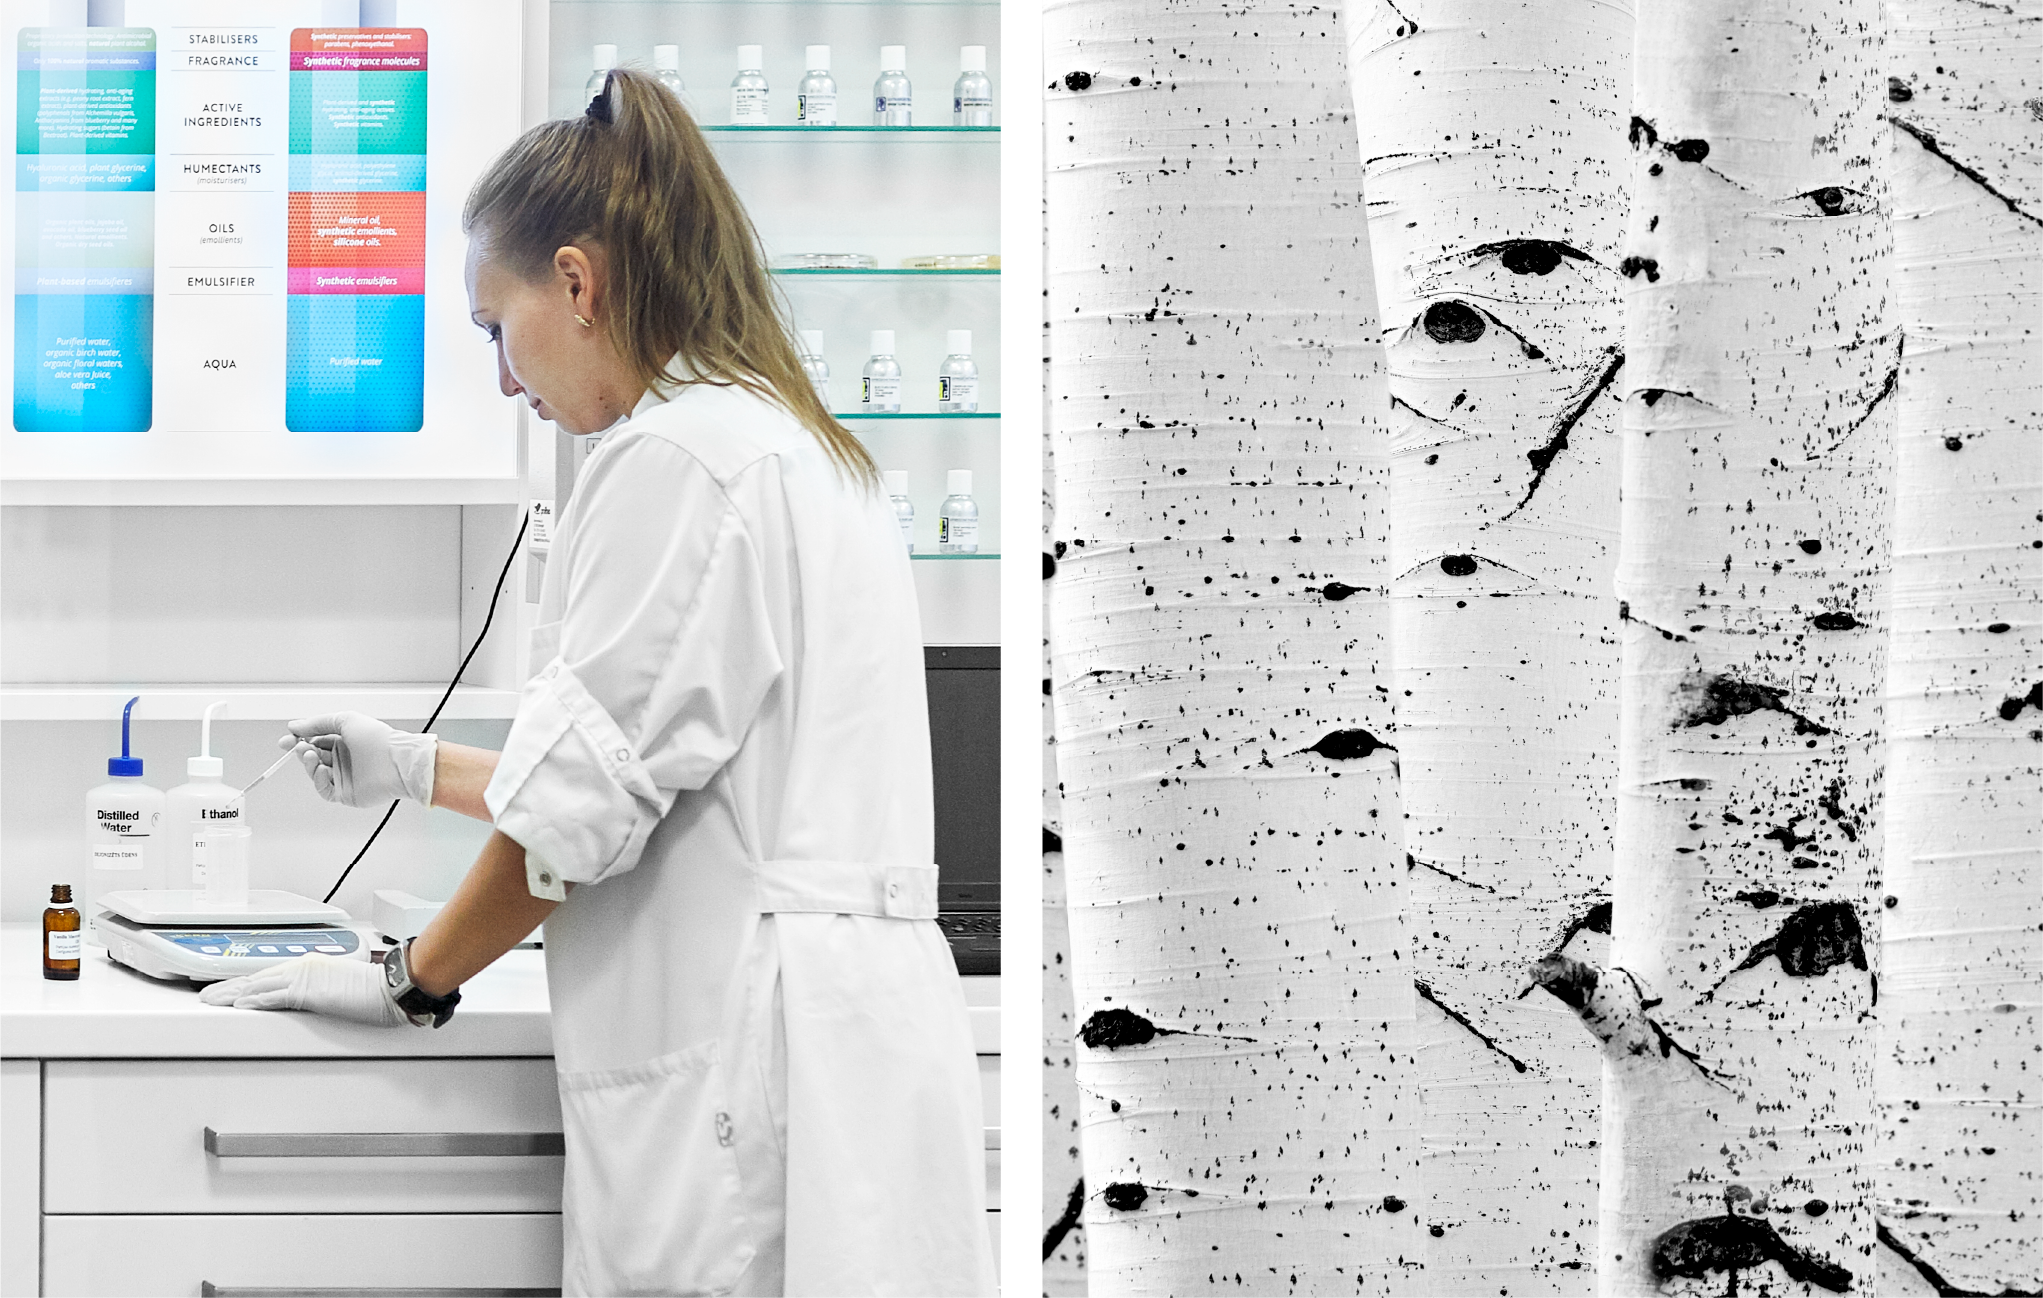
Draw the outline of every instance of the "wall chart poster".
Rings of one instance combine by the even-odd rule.
[[[516,410],[497,393],[494,354],[467,317],[459,207],[479,171],[517,136],[521,125],[519,29],[492,0],[135,0],[89,7],[121,25],[90,25],[76,0],[30,0],[9,5],[16,92],[0,100],[14,116],[14,193],[4,212],[11,229],[14,310],[0,318],[12,372],[12,426],[0,434],[0,476],[7,481],[409,479],[511,480],[517,475]]]

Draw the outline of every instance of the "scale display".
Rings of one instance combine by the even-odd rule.
[[[416,0],[365,6],[395,22],[333,24],[327,0],[126,0],[121,26],[68,26],[37,20],[71,12],[46,2],[9,5],[14,52],[12,237],[14,310],[6,315],[13,412],[4,454],[9,478],[513,478],[517,470],[515,407],[498,393],[494,352],[467,317],[459,207],[480,170],[518,134],[519,26],[486,0]]]

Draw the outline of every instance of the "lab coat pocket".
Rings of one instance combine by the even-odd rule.
[[[742,1191],[724,1073],[715,1041],[635,1065],[603,1071],[559,1074],[566,1147],[563,1198],[566,1234],[564,1288],[566,1293],[696,1295],[728,1293],[756,1252],[742,1206]]]

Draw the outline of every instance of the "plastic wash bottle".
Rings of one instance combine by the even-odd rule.
[[[122,755],[107,761],[108,782],[90,790],[86,796],[87,838],[88,842],[86,916],[88,939],[104,946],[94,927],[99,899],[109,892],[160,886],[160,859],[154,850],[166,805],[165,793],[143,782],[144,761],[131,755],[130,722],[138,696],[125,704],[122,719]]]
[[[237,801],[240,792],[223,782],[224,761],[210,754],[210,728],[215,710],[225,705],[223,701],[209,704],[202,715],[201,754],[187,759],[188,782],[174,787],[166,793],[166,813],[161,845],[163,887],[174,889],[204,889],[205,881],[194,873],[194,836],[203,829],[244,823],[245,801]]]

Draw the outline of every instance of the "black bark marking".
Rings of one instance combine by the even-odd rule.
[[[1176,1035],[1175,1030],[1159,1028],[1150,1020],[1127,1009],[1117,1008],[1093,1012],[1079,1030],[1080,1039],[1090,1048],[1114,1049],[1146,1044],[1159,1035]]]
[[[1655,407],[1661,399],[1668,396],[1679,396],[1694,399],[1694,394],[1690,392],[1660,388],[1647,388],[1637,390],[1647,408]]]
[[[1899,367],[1898,362],[1886,375],[1879,390],[1851,424],[1835,437],[1831,444],[1821,455],[1828,455],[1836,450],[1865,424],[1879,406],[1897,390]],[[1808,463],[1822,457],[1820,455],[1808,457]],[[1804,542],[1805,550],[1808,543]],[[1810,550],[1812,554],[1818,551]]]
[[[1473,575],[1479,566],[1473,556],[1462,554],[1443,556],[1439,565],[1445,575],[1459,577]]]
[[[1485,310],[1481,314],[1489,324],[1504,331],[1519,343],[1522,353],[1527,359],[1538,360],[1545,359],[1545,352],[1527,339],[1524,335],[1494,314]]]
[[[1107,1207],[1116,1211],[1133,1211],[1140,1208],[1148,1197],[1148,1188],[1139,1183],[1130,1182],[1110,1183],[1102,1192],[1102,1198]]]
[[[1832,820],[1838,823],[1847,840],[1854,843],[1858,841],[1857,822],[1843,806],[1844,782],[1842,777],[1833,777],[1818,805]]]
[[[1361,589],[1338,581],[1332,581],[1322,588],[1321,593],[1324,598],[1331,602],[1339,602],[1356,593]]]
[[[1805,1213],[1812,1217],[1821,1217],[1829,1210],[1828,1202],[1819,1198],[1815,1198],[1806,1202],[1804,1206]]]
[[[1687,163],[1699,163],[1705,160],[1709,153],[1710,147],[1707,141],[1699,139],[1689,139],[1676,142],[1668,146],[1668,150],[1677,160]]]
[[[1385,0],[1386,7],[1400,19],[1400,26],[1395,30],[1394,35],[1401,37],[1416,35],[1420,30],[1419,26],[1406,15],[1393,3],[1389,0]]]
[[[1653,124],[1637,116],[1633,116],[1630,120],[1628,139],[1632,147],[1637,148],[1643,142],[1648,148],[1658,143],[1657,132]]]
[[[1088,89],[1091,85],[1093,80],[1092,73],[1085,71],[1074,71],[1067,74],[1063,79],[1063,83],[1066,88],[1073,91],[1082,91]]]
[[[2032,686],[2025,695],[2005,698],[1998,707],[1998,716],[2005,721],[2011,721],[2017,718],[2025,706],[2036,708],[2043,712],[2043,682],[2038,682]]]
[[[1946,449],[1954,452],[1962,450],[1964,445],[1962,438],[1952,435],[1945,438],[1943,443]]]
[[[1477,342],[1485,331],[1485,324],[1482,314],[1462,302],[1450,300],[1432,303],[1424,313],[1421,321],[1426,334],[1440,344]]]
[[[1759,889],[1735,894],[1734,900],[1745,902],[1757,909],[1767,909],[1780,903],[1782,899],[1781,894],[1770,889]]]
[[[1838,187],[1824,187],[1810,192],[1809,196],[1825,215],[1840,215],[1845,209],[1844,194]]]
[[[1466,1017],[1441,1001],[1433,991],[1429,984],[1421,980],[1415,980],[1415,988],[1421,997],[1433,1004],[1449,1017],[1483,1042],[1493,1051],[1511,1062],[1516,1072],[1523,1073],[1528,1071],[1528,1066],[1514,1055],[1504,1049],[1492,1038],[1480,1030]]]
[[[1736,1294],[1736,1272],[1772,1261],[1778,1263],[1792,1279],[1840,1293],[1850,1291],[1852,1279],[1849,1270],[1789,1244],[1768,1221],[1728,1213],[1684,1222],[1661,1234],[1654,1242],[1652,1260],[1654,1275],[1661,1280],[1679,1277],[1704,1279],[1711,1270],[1729,1273],[1729,1294]]]
[[[1776,711],[1795,720],[1794,734],[1828,735],[1831,730],[1785,705],[1786,691],[1774,687],[1746,682],[1724,675],[1704,675],[1684,683],[1679,692],[1688,696],[1685,707],[1676,720],[1677,728],[1691,728],[1703,725],[1722,725],[1732,717],[1767,711]]]
[[[1838,631],[1854,629],[1863,625],[1851,613],[1842,611],[1830,611],[1816,615],[1809,620],[1814,629],[1825,631]]]
[[[1063,843],[1060,833],[1048,826],[1043,826],[1042,850],[1045,854],[1063,852]]]
[[[1043,1238],[1042,1260],[1047,1261],[1061,1244],[1070,1231],[1080,1223],[1085,1195],[1083,1177],[1076,1181],[1069,1194],[1062,1214],[1046,1231]]]
[[[1806,554],[1813,555],[1820,553],[1823,547],[1823,542],[1819,539],[1810,538],[1801,540],[1797,544]]]
[[[1509,519],[1527,504],[1538,489],[1554,459],[1561,451],[1567,449],[1569,433],[1594,403],[1612,384],[1624,364],[1624,356],[1617,348],[1611,348],[1609,361],[1576,402],[1563,412],[1547,442],[1526,454],[1535,470],[1523,498],[1498,521]]]
[[[1494,894],[1496,888],[1457,875],[1436,864],[1418,859],[1412,854],[1407,852],[1407,868],[1421,867],[1426,868],[1456,882]]]
[[[1542,987],[1579,1014],[1584,1013],[1599,983],[1599,974],[1594,966],[1556,953],[1543,958],[1532,967],[1534,985]],[[1662,1001],[1638,996],[1638,1018],[1654,1034],[1651,1046],[1642,1040],[1627,1048],[1630,1054],[1641,1055],[1656,1044],[1663,1060],[1679,1054],[1713,1084],[1724,1087],[1721,1075],[1705,1065],[1696,1053],[1681,1045],[1645,1012]],[[1639,991],[1636,979],[1627,972],[1636,995]]]
[[[1585,931],[1606,935],[1611,934],[1612,914],[1612,903],[1606,900],[1595,903],[1573,920],[1552,949],[1558,953],[1579,933]]]
[[[1687,642],[1687,637],[1632,616],[1629,601],[1620,601],[1618,613],[1619,620],[1625,622],[1635,622],[1660,634],[1663,639],[1676,642]]]
[[[1912,101],[1914,95],[1912,89],[1898,77],[1890,76],[1888,80],[1887,98],[1891,103],[1906,103]]]
[[[1903,1244],[1884,1222],[1876,1222],[1876,1239],[1916,1270],[1941,1298],[2039,1298],[2043,1290],[2022,1291],[2011,1288],[2003,1289],[2000,1295],[1987,1295],[1984,1291],[1963,1289],[1954,1285],[1926,1260]]]
[[[1390,1213],[1402,1212],[1407,1206],[1407,1202],[1395,1195],[1386,1195],[1381,1202],[1383,1210]]]
[[[2043,218],[2025,211],[2011,198],[1997,190],[1982,173],[1952,157],[1940,147],[1931,134],[1899,118],[1890,116],[1888,121],[1914,138],[1925,149],[2004,204],[2009,211],[2029,221],[2043,225]]]
[[[1365,758],[1381,748],[1396,751],[1396,747],[1381,740],[1365,729],[1344,729],[1330,732],[1319,739],[1314,745],[1291,754],[1315,753],[1329,760],[1343,761]]]
[[[1989,633],[2000,634],[2007,632],[2012,628],[2010,623],[1998,621],[1987,625],[1986,629]]]
[[[1656,259],[1633,256],[1624,258],[1620,265],[1620,274],[1627,278],[1632,278],[1641,273],[1645,274],[1650,282],[1657,282],[1659,276],[1658,263]]]
[[[1815,977],[1847,962],[1861,971],[1869,970],[1861,926],[1854,908],[1846,901],[1806,903],[1789,914],[1776,935],[1753,946],[1742,962],[1723,976],[1701,999],[1707,1003],[1734,974],[1754,968],[1773,956],[1786,974],[1795,977]]]
[[[1778,842],[1783,851],[1791,852],[1802,845],[1817,842],[1814,836],[1801,836],[1796,834],[1793,828],[1795,821],[1791,820],[1788,826],[1774,826],[1760,837]]]
[[[1488,255],[1497,255],[1506,269],[1517,275],[1534,274],[1544,276],[1556,269],[1564,258],[1594,262],[1589,255],[1569,245],[1553,241],[1534,239],[1512,239],[1482,245],[1471,250],[1466,256],[1477,258]]]

